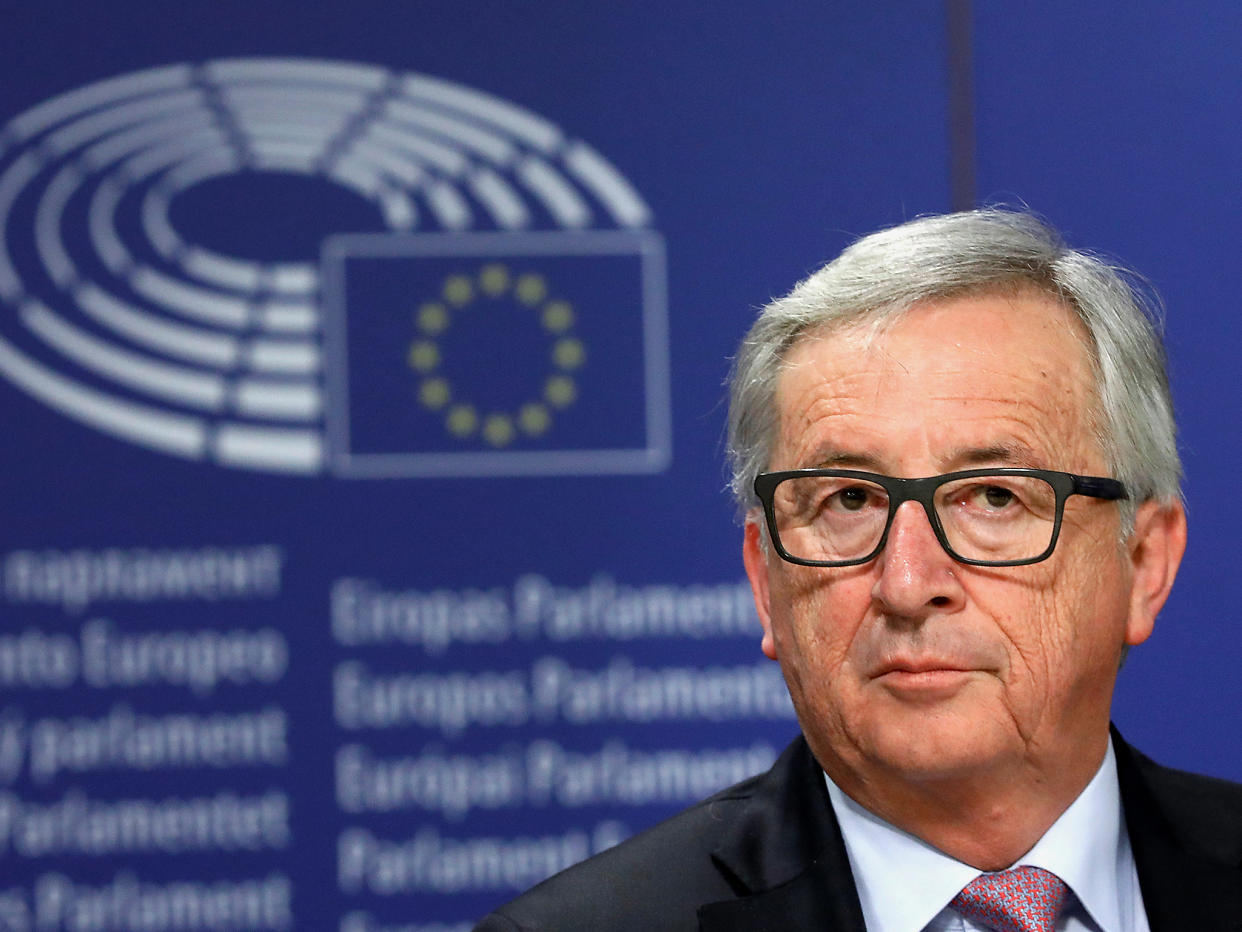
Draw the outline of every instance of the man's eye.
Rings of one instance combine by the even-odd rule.
[[[839,510],[850,511],[857,511],[867,506],[872,498],[869,490],[859,487],[853,487],[840,490],[832,496],[831,505]]]
[[[1013,490],[999,486],[986,486],[981,489],[978,497],[981,503],[992,509],[1002,509],[1017,501]]]

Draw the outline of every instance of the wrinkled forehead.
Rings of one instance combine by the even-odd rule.
[[[935,309],[962,304],[978,304],[987,306],[993,326],[1001,328],[1010,322],[1039,317],[1049,332],[1060,331],[1077,342],[1093,366],[1096,353],[1094,340],[1078,310],[1068,298],[1033,281],[1015,280],[988,283],[918,300],[912,303],[899,303],[867,308],[856,308],[810,324],[796,335],[786,347],[785,358],[802,341],[812,339],[827,339],[837,335],[849,336],[865,343],[883,335],[906,319]]]
[[[1013,281],[954,293],[909,304],[897,304],[855,312],[808,326],[791,339],[781,358],[786,369],[799,347],[808,342],[842,343],[861,356],[908,320],[954,306],[971,305],[986,307],[985,323],[999,338],[1008,335],[1025,323],[1035,322],[1048,342],[1060,342],[1068,349],[1074,347],[1071,357],[1065,360],[1066,365],[1084,366],[1088,377],[1090,399],[1094,404],[1098,395],[1098,366],[1095,342],[1077,309],[1064,298],[1031,282]],[[928,342],[952,342],[954,335],[951,331],[926,336]]]
[[[815,439],[800,436],[804,431],[834,431],[836,425],[847,423],[851,430],[881,430],[885,424],[922,424],[930,433],[972,420],[1013,425],[1015,432],[1049,449],[1052,459],[1058,446],[1102,453],[1096,370],[1091,340],[1077,312],[1060,300],[1030,286],[974,293],[876,312],[859,319],[817,326],[802,332],[785,353],[776,396],[781,445],[801,447]]]

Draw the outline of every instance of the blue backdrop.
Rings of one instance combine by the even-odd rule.
[[[49,3],[10,19],[0,38],[0,393],[5,521],[0,546],[0,929],[453,930],[548,874],[767,764],[797,729],[775,667],[762,659],[721,457],[728,358],[759,306],[865,231],[974,199],[1029,203],[1080,244],[1112,253],[1145,272],[1165,297],[1192,536],[1184,573],[1150,643],[1130,655],[1115,713],[1129,739],[1165,763],[1242,779],[1236,732],[1242,650],[1233,619],[1236,431],[1233,245],[1242,139],[1235,119],[1242,67],[1232,49],[1242,16],[1230,3],[1201,4],[1192,18],[1160,3],[989,5],[955,19],[939,4],[787,3],[763,10],[740,4],[217,3]]]

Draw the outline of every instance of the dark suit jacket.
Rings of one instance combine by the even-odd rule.
[[[708,932],[791,932],[803,929],[825,932],[862,932],[864,924],[846,852],[819,767],[802,738],[797,739],[768,772],[731,787],[659,825],[544,882],[483,920],[475,932],[576,932],[704,930]],[[1123,808],[1152,932],[1242,930],[1242,786],[1160,767],[1128,746],[1114,733]]]

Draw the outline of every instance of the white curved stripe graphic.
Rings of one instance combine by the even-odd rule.
[[[245,362],[248,366],[258,371],[304,375],[318,371],[320,361],[318,349],[312,344],[303,342],[264,340],[260,339],[252,342],[247,346]]]
[[[545,153],[550,153],[560,147],[563,141],[563,134],[554,124],[532,113],[486,93],[427,76],[408,76],[403,83],[404,92],[416,98],[424,98],[442,106],[447,106],[494,125]]]
[[[0,177],[0,297],[11,302],[17,301],[24,292],[6,244],[7,237],[3,235],[7,228],[9,215],[16,199],[29,182],[38,174],[39,164],[34,154],[28,152],[19,157]]]
[[[514,229],[526,226],[529,220],[529,214],[523,202],[506,182],[494,172],[485,168],[479,168],[474,173],[468,184],[475,195],[489,210],[498,226],[508,229]]]
[[[265,302],[257,306],[256,319],[261,328],[268,331],[285,334],[291,333],[302,334],[314,331],[318,325],[318,317],[317,308],[309,304],[293,300],[283,299]]]
[[[243,379],[238,383],[234,403],[237,411],[243,414],[277,419],[311,421],[322,414],[322,400],[319,390],[311,385],[251,379]]]
[[[177,137],[174,141],[152,147],[122,162],[122,170],[132,180],[141,179],[184,161],[187,156],[200,155],[205,151],[222,148],[226,145],[217,129],[210,129]]]
[[[212,441],[213,452],[218,460],[225,465],[293,472],[310,473],[320,470],[323,457],[322,440],[319,434],[309,431],[281,430],[277,428],[264,428],[227,424],[219,429]]]
[[[149,242],[166,258],[172,258],[181,247],[181,240],[168,218],[168,200],[158,188],[152,188],[146,193],[141,210],[142,226]]]
[[[308,155],[303,153],[281,153],[273,147],[265,151],[255,151],[253,160],[255,168],[267,171],[282,171],[302,175],[317,175],[318,154],[314,151]]]
[[[243,164],[234,152],[226,148],[222,148],[197,157],[170,170],[162,179],[162,184],[172,192],[186,189],[206,180],[230,175],[241,171]]]
[[[175,65],[135,73],[98,82],[50,99],[15,118],[9,125],[20,136],[31,136],[80,113],[133,96],[147,95],[174,88],[183,88],[191,84],[192,68],[187,65]]]
[[[60,240],[60,223],[67,202],[83,180],[81,174],[74,166],[70,165],[58,172],[44,191],[37,209],[35,225],[35,235],[36,247],[45,268],[53,281],[63,288],[71,285],[77,278],[76,270]]]
[[[520,180],[539,197],[543,204],[562,226],[575,229],[585,227],[591,219],[591,211],[587,204],[568,183],[544,161],[536,156],[530,155],[520,161],[515,170]]]
[[[105,179],[99,186],[92,197],[88,215],[88,231],[91,242],[96,252],[111,272],[122,276],[133,264],[132,258],[117,234],[114,221],[116,210],[126,190],[118,183]]]
[[[201,458],[205,452],[206,434],[204,423],[197,419],[169,414],[160,410],[128,402],[85,387],[29,359],[0,337],[0,374],[49,406],[94,428],[144,446],[190,458]]]
[[[294,139],[266,138],[257,138],[252,141],[251,148],[259,165],[277,166],[303,174],[316,174],[316,163],[321,158],[326,144],[326,140],[301,141]]]
[[[350,156],[337,161],[328,172],[329,177],[339,182],[345,187],[354,191],[369,199],[374,197],[382,185],[382,180],[372,165]]]
[[[263,285],[265,275],[259,263],[247,262],[216,254],[198,247],[188,247],[183,250],[180,262],[184,271],[206,283],[216,285],[222,288],[250,292],[255,291]],[[171,229],[166,217],[167,200],[161,205],[165,212],[163,222]]]
[[[136,269],[128,280],[134,290],[161,306],[199,321],[240,330],[250,322],[250,316],[247,304],[244,300],[219,294],[172,278],[145,265]]]
[[[369,202],[381,230],[399,232],[525,231],[545,227],[569,231],[647,225],[651,212],[629,182],[602,156],[537,114],[487,93],[429,76],[395,73],[372,64],[267,57],[172,65],[108,78],[50,99],[11,119],[0,139],[0,298],[12,313],[0,314],[0,376],[68,417],[153,449],[241,468],[313,473],[326,467],[319,257],[277,261],[220,247],[222,214],[196,226],[187,210],[202,210],[203,199],[187,194],[208,181],[225,193],[238,177],[261,184],[262,173],[281,173],[339,187]],[[90,386],[109,383],[150,400],[141,404]]]
[[[635,227],[645,225],[650,221],[650,212],[633,187],[604,159],[584,143],[575,143],[565,154],[566,165],[572,174],[589,187],[610,210],[618,222],[625,226]]]
[[[360,141],[354,143],[355,147],[362,145],[364,140],[372,140],[383,146],[395,149],[397,153],[412,156],[415,160],[412,164],[416,166],[425,161],[435,168],[454,176],[463,174],[469,166],[469,159],[457,150],[428,138],[411,129],[396,127],[381,123],[372,123],[366,130]]]
[[[67,323],[41,304],[32,303],[23,308],[22,317],[27,326],[49,344],[87,369],[121,384],[164,400],[218,412],[223,406],[225,395],[224,383],[221,378],[150,360],[135,353],[117,349]]]
[[[139,132],[157,130],[167,124],[187,119],[201,119],[209,113],[192,113],[205,105],[198,91],[182,91],[139,100],[75,120],[48,136],[45,145],[53,154],[64,155],[86,144],[109,136],[127,127],[136,127]]]
[[[314,86],[299,87],[262,85],[242,85],[238,86],[226,86],[221,93],[223,100],[230,108],[276,112],[304,111],[316,118],[329,111],[340,111],[345,114],[355,113],[365,107],[370,96],[366,93],[337,90]]]
[[[443,227],[452,230],[463,230],[469,227],[473,219],[469,205],[454,187],[445,182],[437,182],[428,189],[427,196],[433,212]]]
[[[416,163],[379,145],[362,141],[352,146],[349,158],[360,161],[383,171],[385,175],[411,188],[418,186],[425,176],[423,169]]]
[[[380,204],[381,212],[388,227],[393,230],[407,230],[412,228],[416,222],[417,212],[411,200],[402,191],[386,188],[376,192]]]
[[[348,122],[348,118],[325,119],[322,114],[312,112],[300,119],[297,111],[283,110],[259,110],[239,111],[232,113],[234,126],[243,134],[256,140],[301,142],[305,144],[323,146],[342,131]]]
[[[259,60],[237,59],[220,60],[207,64],[204,70],[213,80],[226,84],[278,82],[282,84],[293,83],[343,85],[372,91],[381,89],[388,82],[388,71],[376,66],[318,60],[312,61],[272,58]]]
[[[510,142],[503,138],[455,118],[441,114],[429,108],[403,101],[390,101],[385,108],[385,114],[390,121],[417,129],[428,131],[464,146],[469,150],[487,157],[491,162],[506,167],[515,157],[516,149]]]
[[[169,139],[178,140],[192,134],[212,134],[219,145],[227,150],[227,140],[220,131],[210,113],[203,112],[189,114],[142,125],[108,136],[86,148],[81,155],[80,162],[88,170],[99,170],[132,154],[141,152]]]
[[[267,285],[274,291],[292,294],[307,294],[315,291],[319,285],[319,275],[318,270],[314,265],[295,263],[286,263],[273,266],[270,270],[270,279]]]
[[[83,310],[95,320],[135,343],[195,363],[220,369],[229,369],[235,366],[240,356],[240,346],[237,340],[225,335],[159,319],[131,306],[92,283],[86,283],[75,290],[74,297]]]

